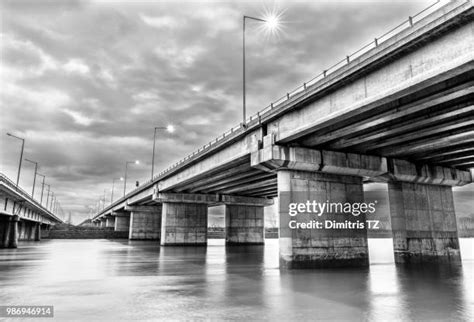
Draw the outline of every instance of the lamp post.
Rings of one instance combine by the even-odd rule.
[[[35,185],[36,181],[37,171],[38,167],[38,163],[36,162],[25,158],[25,161],[35,164],[35,168],[33,184],[32,191],[32,198],[34,198]]]
[[[139,164],[139,160],[134,160],[136,161],[126,161],[125,165],[124,182],[124,189],[123,193],[124,197],[126,193],[127,174],[128,170],[128,164],[137,164],[137,165]]]
[[[103,209],[101,210],[105,209],[106,197],[106,189],[104,189],[103,200]]]
[[[7,134],[8,136],[21,140],[22,140],[22,144],[20,157],[18,169],[16,185],[18,186],[19,185],[19,181],[21,169],[22,162],[24,150],[25,140],[24,138],[21,138],[12,134],[8,133]]]
[[[173,125],[169,125],[165,127],[154,127],[153,146],[152,162],[151,177],[152,181],[153,179],[154,173],[155,155],[156,136],[157,130],[165,130],[170,133],[173,133],[174,131],[175,130]]]
[[[40,203],[42,206],[43,196],[44,189],[45,183],[45,175],[38,173],[37,174],[38,176],[42,176],[43,177],[42,182],[41,196]]]
[[[271,16],[266,19],[264,19],[243,15],[243,46],[242,44],[243,56],[242,54],[243,61],[242,68],[243,66],[243,123],[242,123],[245,127],[246,123],[246,40],[245,36],[246,26],[246,21],[247,19],[265,23],[269,29],[276,29],[278,25],[279,21],[277,16]]]
[[[118,180],[122,181],[125,179],[122,177],[118,178],[114,178],[113,181],[111,193],[111,204],[113,203],[114,189],[115,181]]]
[[[55,197],[54,194],[55,193],[51,191],[51,201],[48,209],[51,211]]]
[[[47,192],[47,196],[45,208],[48,209],[49,200],[50,190],[50,186],[49,184],[45,184],[48,188]]]

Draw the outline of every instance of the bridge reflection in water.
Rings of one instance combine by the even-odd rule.
[[[149,241],[71,240],[51,240],[40,243],[24,242],[19,249],[4,249],[0,254],[0,303],[22,305],[54,305],[56,318],[73,320],[162,319],[271,319],[402,320],[472,320],[474,316],[474,289],[474,239],[460,239],[463,258],[462,265],[441,266],[437,265],[410,267],[395,266],[391,239],[369,239],[370,266],[365,268],[280,271],[278,267],[278,240],[266,240],[266,246],[242,246],[224,247],[224,240],[209,240],[209,247],[158,247],[156,242]]]

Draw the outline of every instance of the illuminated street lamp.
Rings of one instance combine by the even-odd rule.
[[[154,173],[155,155],[156,136],[157,130],[164,130],[168,132],[168,133],[172,133],[176,130],[175,129],[173,125],[169,125],[165,127],[156,127],[154,128],[153,147],[152,161],[151,178],[153,180]]]
[[[258,22],[262,22],[268,30],[273,32],[278,29],[279,25],[279,15],[272,15],[264,19],[258,18],[253,17],[244,15],[243,18],[243,44],[242,48],[243,52],[243,125],[246,126],[246,44],[245,38],[246,24],[246,19],[253,20]]]
[[[37,171],[38,167],[38,163],[36,162],[25,158],[25,161],[35,164],[34,178],[33,182],[32,193],[31,195],[33,199],[34,198],[34,194],[36,181]]]
[[[127,174],[128,170],[128,164],[137,164],[137,165],[139,164],[139,160],[134,160],[136,161],[126,161],[125,165],[124,182],[124,189],[123,193],[124,197],[126,193]]]
[[[117,180],[123,181],[125,179],[122,177],[118,178],[114,178],[113,181],[111,195],[111,203],[113,203],[114,187],[116,179]]]
[[[21,152],[20,157],[18,169],[17,175],[17,179],[16,183],[17,187],[19,185],[19,181],[21,169],[22,162],[23,156],[24,151],[25,139],[19,137],[9,133],[7,133],[8,136],[21,140],[22,142]]]

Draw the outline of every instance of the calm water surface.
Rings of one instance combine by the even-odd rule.
[[[280,271],[278,267],[278,240],[266,240],[266,246],[238,247],[225,248],[223,240],[209,240],[208,248],[159,247],[156,242],[142,242],[99,240],[45,240],[40,243],[21,243],[17,250],[0,249],[0,305],[55,305],[55,320],[105,320],[109,321],[141,319],[151,320],[178,319],[317,320],[315,319],[383,321],[402,320],[447,320],[474,321],[474,239],[461,239],[462,265],[451,267],[437,267],[433,266],[410,268],[396,267],[393,262],[391,239],[371,239],[369,243],[371,266],[366,269],[307,270]]]

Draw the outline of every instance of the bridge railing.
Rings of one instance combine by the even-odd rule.
[[[329,67],[313,78],[287,93],[283,96],[277,99],[255,114],[246,119],[246,124],[259,119],[270,113],[275,109],[283,105],[288,101],[306,94],[310,89],[313,90],[315,85],[318,85],[320,81],[324,81],[329,76],[363,55],[376,48],[393,37],[410,28],[415,24],[427,16],[445,5],[446,1],[439,0],[414,15],[409,17],[399,24],[383,34],[379,36],[356,51]],[[203,154],[211,148],[215,146],[224,139],[245,131],[245,126],[241,123],[199,148],[182,159],[171,165],[157,174],[151,179],[143,184],[148,185],[157,180],[163,177],[185,162],[197,156]],[[144,185],[138,187],[122,198],[116,202],[121,202],[138,190]],[[460,1],[460,6],[472,0],[465,0],[464,2]],[[106,206],[105,210],[109,209]]]
[[[4,183],[9,188],[17,193],[22,197],[27,200],[35,206],[40,209],[48,215],[60,222],[64,222],[63,221],[30,196],[27,192],[17,185],[5,175],[2,173],[0,173],[0,182]]]

